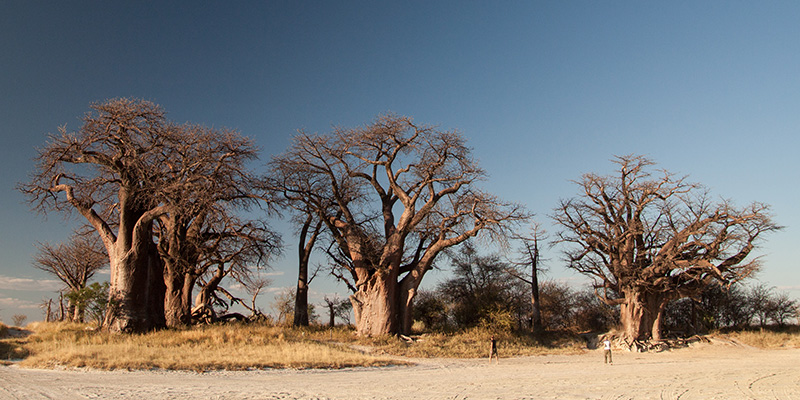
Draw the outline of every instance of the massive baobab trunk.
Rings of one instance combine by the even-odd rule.
[[[114,246],[114,251],[109,251],[111,272],[110,282],[108,311],[103,325],[107,330],[119,332],[143,332],[163,327],[165,323],[163,302],[165,290],[163,279],[163,266],[154,245],[149,236],[145,238],[138,238],[134,246],[127,246],[124,240]],[[142,229],[149,232],[149,226]]]
[[[398,296],[396,275],[389,273],[376,273],[362,285],[356,293],[351,296],[351,301],[353,306],[357,331],[362,336],[376,336],[399,333],[398,315]]]
[[[166,286],[166,292],[164,302],[164,311],[167,327],[178,327],[191,324],[192,293],[196,279],[192,274],[171,271],[168,262],[165,268],[164,279]]]
[[[633,288],[626,291],[624,300],[620,305],[620,321],[623,327],[625,338],[642,341],[649,340],[662,340],[661,329],[664,309],[669,300],[663,294],[657,293],[649,293],[645,290],[640,288]]]

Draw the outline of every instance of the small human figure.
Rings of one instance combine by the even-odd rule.
[[[607,364],[613,364],[612,358],[611,347],[611,343],[609,339],[605,338],[603,342],[604,346],[604,363]]]
[[[496,359],[498,365],[499,363],[499,357],[497,349],[497,343],[495,338],[493,334],[490,339],[490,353],[489,357],[490,365],[491,365],[493,355]]]

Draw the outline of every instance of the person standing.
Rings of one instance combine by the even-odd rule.
[[[612,356],[611,351],[611,343],[609,339],[605,338],[603,342],[604,346],[604,363],[607,364],[613,364]]]
[[[497,349],[497,342],[494,336],[493,334],[490,339],[490,353],[489,357],[490,365],[491,365],[493,355],[496,359],[498,365],[499,363],[499,357]]]

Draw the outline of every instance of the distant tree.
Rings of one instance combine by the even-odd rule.
[[[266,318],[261,310],[257,306],[257,300],[263,289],[269,286],[273,282],[269,279],[261,276],[254,276],[250,275],[247,279],[241,281],[246,291],[250,296],[250,306],[245,305],[251,312],[251,319],[264,319]]]
[[[610,306],[598,299],[591,290],[582,290],[575,293],[572,303],[574,309],[571,314],[574,318],[573,326],[579,331],[583,332],[588,331],[599,332],[606,331],[618,325],[619,321],[618,317],[619,313],[615,307]]]
[[[349,314],[352,309],[352,304],[346,299],[343,300],[338,298],[338,296],[331,297],[325,296],[323,300],[328,311],[329,320],[328,324],[331,328],[335,326],[335,318],[338,317],[343,320],[348,325],[350,320]]]
[[[549,330],[565,330],[571,328],[574,322],[575,303],[576,293],[569,285],[555,281],[549,280],[542,283],[540,287],[541,295],[542,321],[543,327]]]
[[[45,319],[44,317],[45,322],[50,322],[54,320],[53,316],[52,307],[53,300],[54,299],[50,298],[48,299],[44,299],[40,305],[40,307],[42,310],[44,314]]]
[[[452,306],[452,316],[455,324],[460,327],[471,327],[490,323],[502,315],[510,316],[515,314],[514,309],[518,292],[514,290],[514,285],[522,284],[508,273],[509,265],[501,261],[498,255],[481,255],[469,241],[458,248],[448,252],[453,266],[453,277],[442,282],[439,286],[439,290]],[[503,321],[508,318],[502,317]]]
[[[748,301],[747,294],[740,283],[724,286],[718,283],[712,283],[697,297],[679,299],[668,304],[665,310],[665,329],[683,332],[687,334],[703,333],[709,330],[730,327],[744,327],[749,324],[753,316],[753,310]]]
[[[759,326],[764,327],[767,325],[773,314],[774,307],[773,304],[772,299],[774,295],[774,288],[762,283],[761,283],[751,287],[746,298],[749,304],[751,314],[755,319]]]
[[[539,281],[538,274],[543,271],[541,266],[540,247],[540,242],[545,239],[545,232],[539,224],[533,224],[530,234],[525,236],[517,235],[513,237],[520,242],[519,257],[510,263],[513,268],[509,269],[509,273],[514,277],[521,280],[530,286],[530,301],[531,305],[530,322],[531,330],[536,333],[543,331],[541,312],[541,306],[539,290]]]
[[[294,303],[295,297],[294,288],[285,288],[277,293],[274,297],[272,308],[275,313],[276,318],[275,320],[277,324],[284,326],[289,326],[293,324]]]
[[[579,183],[581,194],[574,198],[562,201],[552,217],[563,229],[558,235],[558,242],[565,245],[570,268],[593,278],[598,296],[610,305],[619,305],[624,337],[630,341],[661,338],[661,327],[665,307],[670,301],[678,298],[697,295],[715,281],[727,285],[751,276],[760,266],[759,258],[748,258],[762,234],[781,229],[771,219],[768,206],[756,203],[739,210],[727,202],[713,204],[704,189],[664,171],[653,174],[647,169],[655,163],[644,157],[631,155],[615,158],[619,168],[617,177],[585,174]]]
[[[483,232],[504,236],[506,226],[528,217],[521,207],[503,202],[476,188],[476,183],[485,177],[459,132],[440,130],[415,124],[409,118],[386,114],[363,128],[339,129],[328,135],[298,134],[289,150],[273,159],[271,166],[278,181],[285,183],[281,189],[290,201],[300,203],[322,220],[342,259],[336,263],[347,272],[340,275],[356,292],[351,296],[358,333],[363,336],[408,332],[411,327],[413,300],[424,276],[441,252]]]
[[[309,326],[309,307],[308,298],[309,286],[319,269],[313,272],[309,269],[311,254],[323,232],[323,220],[319,218],[318,213],[304,201],[299,200],[294,194],[294,189],[298,186],[296,182],[286,180],[285,170],[276,167],[260,180],[259,187],[262,191],[262,197],[268,199],[281,209],[292,213],[292,221],[298,228],[298,277],[295,292],[294,319],[293,326]]]
[[[414,320],[422,322],[427,330],[440,330],[445,329],[448,325],[448,303],[444,297],[438,291],[424,290],[420,290],[417,295],[414,308]]]
[[[314,218],[314,213],[307,213],[301,225],[298,250],[298,276],[294,309],[294,313],[293,326],[309,326],[309,309],[308,297],[309,285],[316,275],[316,273],[309,273],[309,265],[311,253],[322,229],[322,221]]]
[[[747,293],[740,285],[737,284],[724,287],[720,285],[712,285],[709,298],[717,300],[708,307],[714,307],[714,303],[718,308],[718,313],[719,327],[742,327],[747,326],[750,322],[752,314],[752,308],[748,303]],[[715,289],[715,286],[720,290]]]
[[[787,293],[782,292],[774,295],[772,299],[771,298],[772,319],[778,326],[782,327],[787,324],[790,320],[795,319],[800,315],[800,308],[798,304],[798,301],[790,298]]]
[[[12,316],[13,325],[17,327],[22,327],[27,319],[27,316],[23,314],[16,314]]]
[[[38,253],[34,258],[34,267],[57,277],[65,286],[67,293],[78,292],[85,288],[88,282],[98,270],[108,265],[108,257],[102,244],[92,232],[81,234],[77,233],[73,235],[68,243],[61,243],[56,245],[37,243]],[[68,307],[71,321],[84,322],[83,308],[77,307],[71,300]]]

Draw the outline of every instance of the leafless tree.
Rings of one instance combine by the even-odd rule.
[[[326,295],[323,300],[328,311],[329,318],[328,327],[335,327],[335,318],[338,317],[346,323],[349,323],[349,314],[353,304],[346,300],[339,299],[338,295],[331,297]]]
[[[259,183],[262,193],[261,197],[267,201],[275,204],[277,208],[289,211],[292,215],[292,221],[298,228],[298,276],[295,294],[293,326],[309,326],[309,309],[308,296],[309,286],[319,270],[319,268],[310,273],[309,265],[312,252],[323,233],[323,220],[318,217],[318,213],[305,202],[297,200],[293,193],[293,188],[299,185],[295,182],[288,182],[282,174],[286,171],[278,169],[271,169],[270,173],[263,177]],[[308,179],[307,175],[298,174],[298,176]],[[304,185],[313,186],[308,181]]]
[[[17,327],[23,327],[24,324],[27,319],[27,315],[21,314],[14,314],[12,317],[13,325]]]
[[[321,233],[323,224],[321,220],[314,218],[314,213],[307,213],[301,224],[300,233],[298,239],[298,279],[296,289],[293,324],[295,326],[309,326],[309,310],[308,295],[310,282],[315,278],[319,268],[312,272],[309,271],[310,256]]]
[[[361,336],[406,332],[411,328],[411,307],[418,286],[440,252],[484,231],[502,236],[507,225],[528,217],[520,206],[507,203],[477,189],[475,184],[486,176],[478,166],[460,133],[416,125],[409,118],[386,114],[365,127],[352,129],[337,128],[329,135],[298,134],[288,151],[273,159],[271,166],[282,183],[282,189],[286,198],[312,209],[323,222],[345,261],[339,265],[347,269],[355,293],[351,296],[357,329]]]
[[[234,282],[248,282],[253,274],[258,272],[274,256],[280,253],[281,245],[280,237],[266,225],[251,221],[244,222],[234,218],[226,218],[205,230],[201,256],[194,268],[192,275],[197,277],[196,282],[199,288],[192,311],[193,318],[214,321],[218,318],[213,304],[222,304],[226,310],[229,305],[227,301],[239,302],[247,306],[243,301],[230,295],[221,285],[224,278],[231,277]]]
[[[48,299],[44,299],[40,305],[40,307],[43,311],[45,318],[45,322],[50,322],[54,320],[52,310],[52,306],[53,300],[54,299],[50,298]]]
[[[620,317],[626,339],[630,341],[661,338],[660,329],[664,308],[670,300],[697,295],[712,282],[733,283],[752,275],[760,266],[759,258],[748,257],[763,234],[781,228],[771,220],[768,206],[757,202],[739,210],[726,201],[716,204],[710,201],[707,193],[700,185],[692,184],[665,171],[652,173],[647,169],[655,163],[642,156],[631,155],[616,158],[614,162],[619,166],[619,176],[602,176],[586,173],[578,183],[582,192],[578,197],[562,200],[553,217],[563,229],[558,235],[558,242],[565,244],[569,267],[594,279],[597,295],[609,305],[620,304]]]
[[[91,234],[84,234],[76,233],[71,237],[69,242],[55,245],[44,243],[37,244],[38,253],[34,258],[34,267],[56,276],[65,286],[68,292],[76,292],[83,289],[98,270],[108,265],[108,257],[104,247],[97,237]],[[83,310],[71,303],[68,307],[71,319],[76,322],[83,322]]]
[[[91,106],[93,112],[86,115],[79,131],[68,132],[65,126],[61,127],[58,134],[50,136],[48,143],[39,151],[36,170],[30,182],[20,187],[37,210],[44,212],[50,210],[68,212],[75,210],[86,219],[99,235],[108,253],[111,273],[110,303],[120,305],[115,312],[109,312],[105,327],[115,331],[145,331],[164,325],[164,290],[163,267],[153,240],[151,227],[160,210],[152,195],[154,182],[158,182],[166,164],[162,152],[165,134],[170,128],[160,107],[150,102],[126,99],[116,99]]]
[[[530,286],[531,293],[530,297],[531,305],[531,330],[536,333],[542,332],[543,328],[541,314],[541,305],[539,291],[539,281],[538,276],[541,271],[540,242],[545,239],[545,232],[538,223],[534,223],[528,235],[515,235],[513,238],[520,242],[519,257],[510,263],[513,268],[508,269],[508,273],[514,277],[521,280]]]
[[[790,298],[786,292],[775,293],[770,302],[772,314],[771,318],[778,326],[783,327],[790,321],[800,316],[800,307],[798,301]]]
[[[108,253],[111,275],[109,303],[115,309],[107,313],[105,326],[112,331],[144,331],[164,326],[186,324],[189,320],[191,293],[196,278],[202,274],[197,267],[206,250],[207,241],[218,235],[229,235],[219,231],[220,221],[233,218],[234,211],[251,203],[250,176],[244,164],[255,157],[256,151],[250,140],[231,130],[215,129],[189,124],[174,124],[165,119],[163,109],[148,101],[115,99],[91,106],[94,112],[86,115],[83,126],[76,132],[68,132],[64,126],[40,152],[36,172],[30,183],[20,186],[38,210],[79,211],[98,233]]]
[[[164,264],[164,272],[166,288],[165,313],[167,326],[179,326],[191,323],[192,292],[198,277],[205,272],[206,263],[201,262],[207,252],[216,250],[216,241],[221,237],[247,240],[238,230],[249,222],[239,222],[232,213],[238,209],[246,209],[256,201],[250,190],[253,180],[245,162],[256,158],[256,151],[252,142],[235,131],[211,129],[201,126],[186,124],[174,128],[175,141],[163,149],[168,165],[161,177],[162,182],[155,194],[163,212],[158,216],[156,230],[158,237],[158,249]],[[273,250],[267,247],[261,253],[268,254]],[[275,243],[264,242],[269,247]]]

